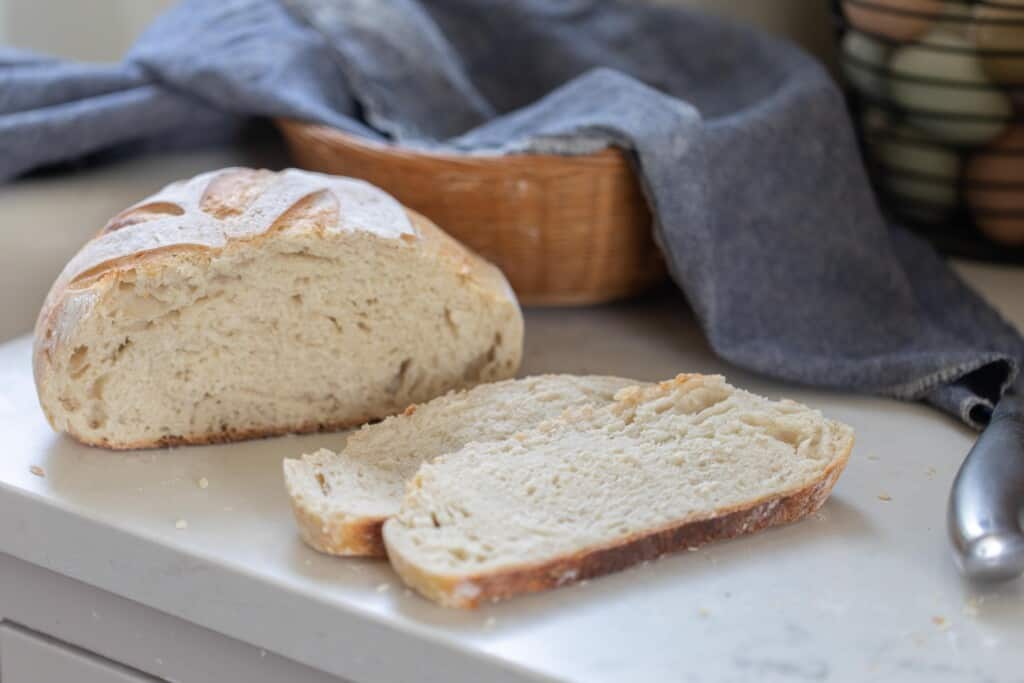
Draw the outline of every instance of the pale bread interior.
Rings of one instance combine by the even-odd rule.
[[[542,375],[481,385],[467,391],[452,392],[376,424],[368,425],[348,436],[344,449],[337,453],[324,449],[284,463],[285,482],[303,538],[318,551],[344,555],[380,554],[381,542],[363,543],[363,534],[379,535],[378,525],[399,509],[406,485],[421,465],[439,455],[457,450],[470,441],[503,440],[560,414],[567,409],[589,404],[609,404],[618,390],[636,383],[632,380],[598,376]]]
[[[326,239],[299,226],[258,241],[236,243],[218,253],[183,253],[158,268],[139,267],[119,273],[85,292],[92,310],[77,323],[72,341],[57,350],[40,395],[56,428],[88,441],[123,447],[240,437],[268,433],[348,426],[384,416],[452,389],[511,376],[519,365],[522,326],[513,296],[488,292],[413,244],[357,233]]]
[[[393,564],[408,584],[442,604],[461,606],[474,605],[482,590],[477,580],[537,568],[598,549],[625,544],[663,529],[716,517],[800,492],[843,465],[852,445],[852,429],[790,400],[772,401],[734,388],[717,376],[686,375],[654,387],[624,389],[616,403],[604,408],[583,407],[505,440],[473,443],[422,466],[412,481],[399,512],[384,524],[384,539]],[[563,578],[567,582],[576,578],[571,570]]]

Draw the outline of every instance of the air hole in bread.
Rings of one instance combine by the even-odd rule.
[[[116,363],[121,357],[127,349],[131,346],[132,342],[129,336],[124,338],[124,339],[117,347],[114,351],[111,357],[111,363]]]
[[[496,334],[494,340],[487,350],[472,360],[467,365],[462,376],[468,381],[480,381],[483,377],[485,369],[495,360],[497,352],[497,348],[500,342],[500,334]]]
[[[91,412],[89,422],[88,424],[91,429],[100,429],[106,424],[107,416],[101,403],[94,403],[91,408]]]
[[[411,358],[404,358],[401,362],[397,371],[388,386],[387,389],[390,394],[397,394],[401,389],[405,381],[409,369],[411,365]]]
[[[447,326],[451,332],[453,336],[457,338],[459,335],[459,329],[455,322],[453,318],[452,312],[449,307],[445,306],[444,309],[444,316],[445,322]]]
[[[110,375],[102,375],[93,382],[89,390],[89,397],[94,400],[99,401],[103,400],[103,394],[104,386],[109,376]]]
[[[88,362],[88,355],[89,347],[85,345],[81,345],[74,349],[69,359],[69,370],[70,374],[74,379],[80,376],[91,366]]]
[[[362,321],[358,321],[357,323],[357,327],[363,331],[368,333],[372,331],[370,326],[366,324],[366,323]]]
[[[301,294],[297,293],[291,296],[291,301],[296,305],[301,306],[303,302],[303,298]]]
[[[330,496],[331,492],[331,488],[324,476],[322,472],[318,472],[315,474],[315,478],[322,492],[325,497]]]

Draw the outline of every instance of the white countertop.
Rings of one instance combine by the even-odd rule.
[[[527,597],[468,613],[442,609],[406,592],[384,563],[323,557],[303,546],[296,535],[280,479],[280,459],[322,446],[339,446],[343,436],[327,434],[134,454],[115,454],[83,447],[50,432],[34,399],[27,336],[0,346],[0,432],[5,435],[5,454],[0,460],[0,552],[4,552],[359,683],[402,680],[773,681],[805,680],[1017,681],[1024,670],[1024,583],[977,589],[961,580],[951,563],[943,523],[949,483],[976,435],[945,416],[919,405],[797,388],[740,371],[714,358],[680,299],[668,293],[628,304],[590,309],[529,311],[524,372],[596,372],[659,380],[681,371],[723,372],[736,384],[767,395],[794,397],[856,427],[857,444],[847,470],[821,513],[802,523],[671,557],[587,584]],[[70,252],[111,213],[167,179],[236,160],[235,153],[211,153],[183,158],[139,160],[67,177],[40,179],[0,188],[5,213],[0,230],[4,329],[26,330],[44,290]],[[960,270],[1018,324],[1024,324],[1024,270],[973,265]],[[33,465],[44,468],[45,478],[30,473]]]

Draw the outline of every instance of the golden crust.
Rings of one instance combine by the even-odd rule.
[[[289,496],[293,513],[302,539],[309,546],[322,553],[339,556],[385,558],[386,552],[381,534],[384,518],[366,518],[358,520],[340,520],[325,518],[306,506],[301,505],[294,496]]]
[[[771,526],[795,522],[814,512],[826,501],[849,458],[853,445],[852,436],[844,449],[812,484],[791,493],[763,498],[745,505],[721,511],[713,517],[669,525],[664,528],[632,536],[610,545],[590,549],[538,564],[516,566],[468,577],[434,575],[423,571],[407,561],[387,543],[387,525],[383,532],[389,560],[404,582],[426,597],[447,607],[475,608],[484,603],[502,600],[516,595],[541,591],[608,574],[674,552],[755,532]]]
[[[194,445],[210,445],[281,436],[289,434],[305,434],[321,432],[335,432],[353,428],[380,418],[363,416],[352,420],[324,422],[307,422],[294,425],[269,428],[237,429],[230,428],[216,432],[193,436],[171,435],[148,441],[126,442],[114,442],[107,439],[92,439],[72,431],[67,432],[68,436],[85,445],[118,451],[139,450]]]

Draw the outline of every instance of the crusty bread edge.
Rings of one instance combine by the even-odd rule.
[[[127,442],[104,439],[91,439],[78,433],[71,428],[63,432],[83,445],[116,451],[147,450],[181,446],[222,444],[248,440],[281,436],[292,434],[304,434],[320,432],[335,432],[353,428],[384,416],[375,414],[372,418],[364,416],[348,420],[317,422],[309,422],[260,428],[242,429],[230,429],[193,435],[168,435],[153,439]]]
[[[353,557],[369,557],[386,558],[381,529],[386,517],[371,517],[355,518],[339,515],[324,514],[306,503],[301,490],[300,480],[311,471],[308,464],[298,459],[285,459],[282,464],[285,484],[291,508],[302,540],[316,551],[331,555]]]
[[[768,527],[797,521],[814,512],[825,502],[846,465],[853,447],[854,440],[852,432],[844,448],[812,483],[798,490],[760,499],[752,503],[725,510],[713,517],[672,524],[657,530],[635,535],[609,545],[589,549],[538,564],[513,566],[468,577],[434,574],[418,567],[407,559],[388,541],[390,521],[384,525],[383,536],[390,563],[405,583],[425,597],[446,607],[475,608],[486,602],[496,602],[516,595],[541,591],[614,572],[674,552],[758,531]]]

